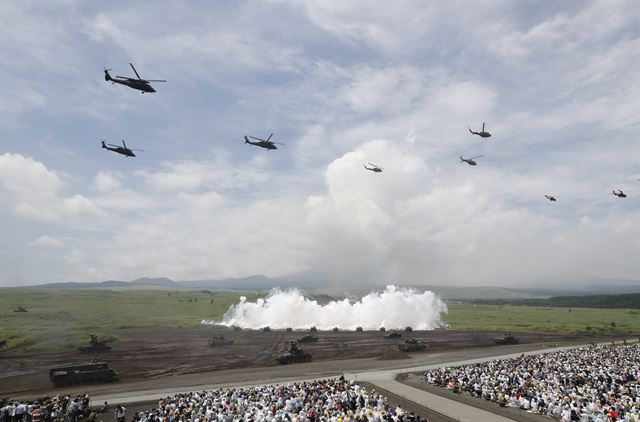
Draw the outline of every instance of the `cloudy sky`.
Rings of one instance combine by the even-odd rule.
[[[327,272],[342,283],[357,276],[398,283],[524,286],[590,278],[640,279],[640,2],[168,2],[17,2],[0,2],[0,282],[2,286],[163,276],[178,280],[287,274],[307,270]],[[154,85],[158,93],[146,94],[104,81],[103,67],[113,68],[113,75],[131,76],[130,61],[144,78],[169,80]],[[271,152],[243,143],[243,134],[265,137],[272,133],[283,146]],[[128,158],[99,148],[100,139],[144,149],[136,158]],[[493,136],[486,140],[470,134],[467,127],[479,129],[484,121]],[[459,162],[460,155],[482,157],[475,168]],[[385,167],[381,174],[363,170],[367,161]],[[613,188],[629,191],[626,200],[610,195]],[[544,194],[558,195],[558,202],[546,201]]]

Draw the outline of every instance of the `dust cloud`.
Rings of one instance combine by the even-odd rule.
[[[383,327],[390,329],[410,327],[420,330],[429,330],[444,326],[440,315],[447,312],[447,305],[431,291],[420,292],[416,290],[388,285],[383,292],[371,292],[357,301],[347,299],[321,304],[306,297],[298,290],[283,291],[274,288],[264,299],[259,299],[255,302],[247,302],[246,297],[241,297],[240,302],[231,306],[224,316],[222,321],[201,321],[205,324],[216,324],[228,326],[238,326],[242,328],[257,329],[267,326],[276,329],[283,329],[289,327],[296,329],[307,329],[314,326],[319,329],[326,330],[334,328],[353,330],[358,327],[371,330]]]

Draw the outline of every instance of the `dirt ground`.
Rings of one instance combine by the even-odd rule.
[[[234,331],[210,329],[182,329],[149,328],[145,329],[121,329],[110,332],[120,339],[112,345],[113,351],[96,356],[109,362],[119,374],[122,389],[126,390],[125,384],[142,381],[154,384],[160,380],[164,384],[171,384],[171,377],[178,375],[210,372],[231,369],[261,368],[279,365],[275,362],[273,354],[285,352],[289,341],[303,336],[306,332],[277,330],[267,332],[252,330]],[[503,333],[435,330],[425,331],[403,332],[401,339],[385,339],[385,332],[373,331],[358,332],[348,331],[335,332],[327,331],[313,333],[320,338],[318,342],[301,344],[305,350],[311,353],[314,361],[339,361],[345,359],[399,357],[397,345],[407,338],[423,339],[429,345],[426,353],[430,353],[493,346],[495,337],[501,337]],[[81,354],[76,350],[42,353],[25,354],[9,351],[0,352],[0,397],[39,395],[55,391],[49,379],[49,369],[60,365],[90,361],[94,356]],[[521,344],[535,343],[547,346],[578,343],[610,341],[614,337],[534,333],[517,333]],[[234,341],[234,345],[222,347],[210,347],[207,340],[213,336],[221,334]],[[85,390],[90,391],[92,387],[84,386]]]

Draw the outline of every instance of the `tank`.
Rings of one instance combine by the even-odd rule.
[[[21,306],[18,306],[14,311],[14,312],[21,313],[28,312],[27,309]]]
[[[50,379],[56,387],[66,386],[76,384],[87,384],[104,383],[118,380],[118,373],[111,368],[107,362],[101,361],[95,361],[86,363],[73,365],[68,365],[50,369]]]
[[[319,341],[319,338],[311,334],[307,334],[302,337],[297,339],[297,342],[302,343],[308,343],[315,342]]]
[[[234,340],[225,339],[223,335],[214,335],[208,342],[209,346],[215,347],[218,346],[228,346],[234,344]]]
[[[420,340],[413,338],[409,339],[406,339],[404,343],[398,344],[399,351],[408,352],[422,351],[426,349],[426,344]]]
[[[517,344],[519,343],[519,339],[515,337],[510,333],[506,334],[502,337],[496,338],[494,340],[496,345],[512,345]]]
[[[110,352],[112,348],[106,344],[108,342],[98,340],[97,335],[91,334],[90,344],[81,346],[77,349],[83,354]]]
[[[281,364],[308,362],[312,360],[312,355],[304,350],[298,346],[297,342],[293,341],[290,341],[289,346],[287,353],[275,355],[275,360]]]
[[[403,335],[399,332],[392,332],[388,334],[383,337],[387,339],[401,338],[402,336]]]

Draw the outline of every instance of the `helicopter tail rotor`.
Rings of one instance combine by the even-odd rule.
[[[108,73],[113,69],[107,69],[105,66],[104,70],[105,76],[104,75],[105,81],[111,81],[112,79],[111,75]]]

